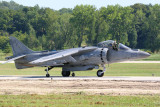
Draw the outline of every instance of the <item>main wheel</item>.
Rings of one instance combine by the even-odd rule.
[[[104,73],[103,70],[98,70],[97,73],[98,78],[99,77],[103,77]]]
[[[75,77],[75,73],[72,73],[72,77]]]
[[[46,77],[50,77],[50,74],[46,74]]]
[[[62,76],[65,77],[69,77],[70,75],[70,71],[62,71]]]

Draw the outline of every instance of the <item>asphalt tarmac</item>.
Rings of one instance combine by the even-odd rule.
[[[48,77],[50,78],[43,76],[0,76],[0,80],[28,80],[32,81],[39,80],[47,80],[45,81],[52,80],[63,80],[61,81],[65,80],[69,81],[67,80],[101,80],[105,81],[106,79],[106,81],[110,80],[115,81],[147,81],[154,82],[159,81],[160,83],[160,77],[153,77],[155,76],[149,77],[141,77],[125,76],[120,76],[114,77],[108,76],[108,77],[106,76],[102,77],[86,76],[69,77],[54,76]]]

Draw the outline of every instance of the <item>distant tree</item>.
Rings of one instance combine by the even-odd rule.
[[[16,10],[22,9],[24,6],[20,5],[15,2],[11,0],[10,2],[2,1],[0,3],[0,9],[4,9],[5,10],[9,9]]]
[[[10,53],[11,53],[11,45],[10,47],[9,43],[7,43],[4,50],[2,51],[7,54]]]
[[[72,14],[73,10],[70,8],[63,8],[57,11],[61,12],[59,13],[62,14],[67,13]]]
[[[33,7],[29,7],[20,5],[12,1],[8,2],[4,1],[0,1],[0,49],[4,52],[10,52],[8,41],[8,37],[11,36],[17,37],[17,38],[30,48],[34,50],[50,50],[63,49],[81,46],[86,45],[95,45],[99,42],[111,39],[115,40],[133,48],[147,49],[157,53],[160,49],[160,5],[156,5],[136,4],[127,7],[123,7],[119,5],[112,5],[98,9],[94,6],[90,5],[78,5],[72,9],[68,8],[63,8],[56,11],[52,9],[48,8],[40,8],[37,4]]]
[[[92,43],[95,37],[95,20],[96,22],[95,16],[95,12],[96,8],[94,6],[88,5],[79,5],[79,6],[77,5],[73,10],[73,16],[70,21],[73,25],[74,28],[76,29],[78,38],[77,39],[77,43],[79,47],[80,47],[83,41],[88,41],[90,45],[91,41]]]
[[[107,6],[107,8],[102,8],[104,9],[100,11],[102,11],[101,14],[103,15],[101,15],[109,25],[109,28],[108,35],[111,35],[112,37],[112,39],[114,39],[125,44],[128,44],[128,37],[127,32],[131,27],[132,29],[132,21],[134,17],[131,13],[133,11],[132,8],[128,7],[122,7],[118,5],[114,6]]]
[[[128,33],[128,38],[129,46],[132,48],[136,48],[137,44],[137,32],[135,28],[133,28],[129,30]]]
[[[102,41],[106,41],[105,40],[111,39],[111,37],[108,33],[109,27],[109,23],[107,23],[105,15],[107,15],[103,12],[107,10],[105,9],[107,8],[103,7],[102,8],[101,7],[99,11],[96,11],[96,24],[94,25],[96,25],[95,29],[96,35],[94,42],[94,45],[98,45],[96,44]]]
[[[151,11],[151,14],[147,20],[148,24],[147,22],[148,25],[143,27],[146,29],[145,35],[146,33],[146,40],[144,41],[145,43],[145,48],[150,49],[151,49],[152,52],[156,52],[154,51],[158,52],[160,49],[160,5],[156,4],[158,5],[154,5]]]
[[[72,25],[73,24],[69,23],[70,18],[73,17],[72,15],[68,13],[64,13],[62,16],[61,14],[58,20],[58,22],[60,26],[60,31],[61,31],[59,35],[60,39],[61,38],[58,43],[59,43],[58,46],[60,46],[59,49],[64,48],[73,48],[71,47],[76,46],[75,40],[76,40],[77,35],[76,35]]]
[[[0,36],[0,48],[3,52],[5,49],[9,49],[6,47],[8,42],[9,42],[9,38],[6,36]]]

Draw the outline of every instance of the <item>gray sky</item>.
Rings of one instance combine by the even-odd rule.
[[[160,4],[160,0],[12,0],[19,4],[21,4],[25,6],[35,6],[37,4],[41,7],[49,7],[53,9],[58,10],[62,8],[73,8],[77,5],[83,4],[94,5],[99,9],[100,7],[104,6],[106,7],[108,5],[114,5],[118,4],[122,6],[129,6],[134,4],[137,3],[149,4],[151,3],[152,5],[156,4]],[[1,1],[12,1],[10,0],[0,0]]]

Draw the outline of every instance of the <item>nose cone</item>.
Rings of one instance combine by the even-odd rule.
[[[139,58],[146,58],[150,56],[150,54],[146,52],[140,51],[138,53]]]

